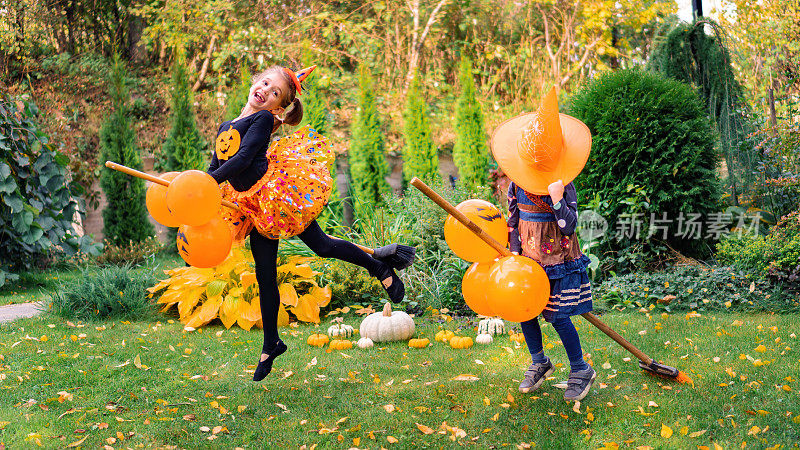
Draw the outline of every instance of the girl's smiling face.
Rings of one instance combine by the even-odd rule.
[[[285,99],[289,92],[289,88],[284,78],[278,73],[272,71],[265,74],[251,86],[248,99],[248,103],[255,111],[268,110],[279,115],[283,111]]]

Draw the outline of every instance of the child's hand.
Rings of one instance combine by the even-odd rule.
[[[564,186],[563,181],[560,179],[555,182],[551,183],[548,187],[548,191],[554,205],[559,202],[560,202],[563,197],[564,190]]]

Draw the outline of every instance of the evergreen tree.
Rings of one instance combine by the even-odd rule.
[[[225,120],[232,120],[238,117],[244,107],[247,103],[249,95],[249,90],[252,84],[252,77],[247,62],[241,63],[241,76],[239,84],[235,87],[233,91],[227,99],[226,106]]]
[[[384,195],[390,193],[390,188],[385,178],[389,171],[385,156],[385,146],[371,76],[363,65],[360,69],[359,84],[359,106],[356,119],[353,125],[352,136],[352,142],[349,153],[350,163],[351,185],[353,193],[361,203],[374,205],[381,203]]]
[[[406,108],[404,112],[404,127],[405,147],[403,153],[403,174],[404,182],[407,183],[415,176],[426,181],[438,175],[438,155],[436,147],[432,139],[430,126],[426,110],[427,104],[422,94],[418,72],[414,77],[406,95]]]
[[[112,170],[102,169],[100,181],[107,200],[107,205],[103,212],[105,238],[115,245],[127,245],[131,242],[140,242],[156,233],[148,218],[145,201],[145,185],[143,180]],[[136,136],[130,120],[128,102],[129,96],[126,84],[126,74],[124,65],[118,54],[113,59],[109,84],[113,110],[100,130],[101,161],[110,160],[137,170],[142,170],[142,162],[136,143]]]
[[[315,71],[310,74],[303,83],[303,93],[302,97],[304,113],[304,117],[301,125],[309,125],[311,128],[324,135],[327,129],[327,119],[328,111],[322,86],[319,84],[319,80],[321,69],[318,67]]]
[[[460,67],[459,80],[461,92],[456,105],[456,136],[453,154],[454,162],[459,172],[461,186],[471,190],[480,185],[485,187],[488,183],[489,153],[486,140],[483,117],[480,105],[475,98],[476,89],[472,73],[472,63],[467,57],[462,57]]]
[[[184,51],[179,46],[172,70],[172,108],[171,129],[162,149],[163,169],[167,171],[182,171],[192,169],[203,170],[207,169],[207,143],[198,130],[193,109],[193,97],[189,84]]]

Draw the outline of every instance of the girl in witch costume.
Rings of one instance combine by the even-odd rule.
[[[296,125],[302,120],[303,110],[300,100],[301,82],[316,66],[296,72],[277,65],[254,77],[246,105],[236,119],[222,123],[219,129],[212,159],[208,172],[221,186],[223,198],[237,204],[242,213],[225,208],[224,216],[233,229],[235,241],[243,241],[248,235],[255,262],[256,277],[259,287],[264,337],[261,356],[253,378],[258,382],[270,372],[274,359],[288,349],[276,332],[280,298],[277,282],[276,262],[279,239],[297,236],[319,256],[340,259],[363,267],[380,280],[392,302],[402,301],[405,292],[403,283],[393,270],[411,264],[398,264],[393,260],[379,257],[382,249],[385,257],[387,248],[376,249],[375,258],[348,241],[332,238],[325,234],[315,220],[327,202],[333,181],[329,175],[328,162],[333,158],[327,140],[306,126],[289,136],[280,139],[270,145],[270,135],[282,125]],[[397,249],[394,243],[388,250]]]
[[[579,337],[570,317],[592,311],[591,285],[586,270],[590,261],[581,251],[575,231],[577,220],[577,196],[572,181],[585,165],[591,145],[591,134],[585,124],[575,118],[559,113],[555,87],[545,98],[537,111],[510,119],[499,126],[492,135],[492,151],[499,165],[512,181],[508,191],[509,207],[509,238],[511,251],[532,258],[542,265],[550,281],[550,298],[542,314],[544,320],[551,323],[562,341],[570,363],[571,369],[564,398],[568,400],[581,400],[587,395],[596,376],[595,370],[584,361]],[[521,324],[522,331],[532,357],[532,363],[526,371],[518,390],[525,393],[538,389],[547,377],[554,373],[554,365],[543,352],[542,335],[537,317]]]

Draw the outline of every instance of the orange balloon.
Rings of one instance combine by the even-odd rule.
[[[200,268],[209,268],[217,266],[225,260],[230,252],[233,239],[231,230],[225,221],[220,216],[216,216],[201,226],[180,225],[177,235],[177,247],[180,255],[189,265]]]
[[[486,316],[495,316],[496,314],[491,307],[488,295],[489,275],[493,266],[490,261],[485,263],[474,263],[465,273],[462,280],[462,294],[466,303],[475,313]]]
[[[506,320],[513,322],[522,322],[532,319],[540,314],[548,303],[550,294],[550,283],[544,270],[536,261],[524,256],[515,255],[502,258],[494,264],[489,275],[489,282],[486,289],[491,297],[491,307],[494,313]]]
[[[474,233],[452,216],[448,216],[444,226],[444,233],[445,239],[452,251],[462,259],[472,262],[488,262],[499,256],[497,252]],[[496,240],[504,247],[508,244],[508,234],[506,222],[498,208],[487,201],[476,199],[471,199],[458,204],[456,208]]]
[[[151,183],[146,192],[146,204],[148,211],[153,218],[162,225],[169,227],[177,227],[182,224],[175,218],[169,210],[166,203],[167,187],[156,183]],[[168,172],[161,175],[160,178],[171,182],[180,172]]]
[[[208,173],[197,170],[187,170],[175,177],[167,191],[167,206],[174,217],[184,224],[195,226],[203,225],[219,213],[222,198],[218,184]]]

